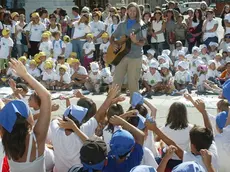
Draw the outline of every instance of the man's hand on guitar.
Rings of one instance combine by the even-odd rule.
[[[119,44],[118,44],[114,42],[113,44],[113,48],[114,52],[117,52],[119,49]]]
[[[135,44],[139,41],[136,39],[136,35],[133,33],[131,33],[130,36],[131,41]]]

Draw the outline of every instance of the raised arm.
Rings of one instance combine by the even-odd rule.
[[[10,63],[10,66],[16,74],[25,80],[36,92],[41,100],[40,112],[40,116],[34,128],[34,132],[39,145],[39,153],[42,154],[43,154],[44,150],[46,137],[49,126],[51,113],[51,96],[48,90],[28,73],[25,67],[21,62],[14,59],[11,59]]]
[[[150,109],[151,113],[151,117],[153,117],[155,119],[156,118],[157,108],[146,100],[145,98],[144,101],[144,102],[149,109]]]
[[[182,160],[183,160],[183,156],[184,152],[183,151],[174,141],[169,138],[157,127],[155,122],[152,123],[148,121],[147,120],[145,124],[147,128],[147,129],[153,131],[162,141],[163,139],[163,142],[169,146],[171,145],[176,147],[176,151],[175,152],[178,157]]]
[[[145,136],[144,132],[143,132],[137,128],[130,124],[126,121],[120,117],[115,115],[116,116],[112,116],[109,121],[111,124],[116,125],[116,126],[121,125],[122,127],[123,128],[131,133],[135,139],[136,143],[142,145],[143,145],[144,141],[144,136]]]

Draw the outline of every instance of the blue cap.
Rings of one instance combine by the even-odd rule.
[[[145,124],[146,118],[145,119],[142,115],[138,114],[137,117],[139,117],[138,125],[137,128],[141,130],[143,130],[145,128]]]
[[[199,164],[193,161],[187,161],[189,162],[184,162],[180,164],[173,168],[172,172],[205,172],[205,169]]]
[[[134,138],[131,133],[125,130],[121,129],[119,129],[113,134],[110,143],[111,155],[114,155],[118,160],[119,156],[122,156],[130,151],[132,151],[131,150],[135,144],[135,142]]]
[[[132,168],[130,172],[157,172],[156,169],[150,166],[144,165],[140,165],[138,166],[137,166],[133,168]]]
[[[1,125],[10,133],[12,132],[14,125],[17,119],[17,117],[16,112],[27,119],[30,113],[30,110],[27,104],[23,103],[25,102],[21,100],[13,100],[6,104],[2,110],[0,112],[0,125]]]
[[[229,79],[226,81],[225,82],[223,85],[223,95],[228,101],[230,104],[230,79]]]
[[[88,110],[89,109],[79,106],[75,105],[71,105],[65,110],[64,115],[65,116],[67,117],[69,115],[73,116],[75,119],[79,121],[80,124],[86,115]]]
[[[221,131],[225,126],[228,116],[228,112],[224,111],[220,112],[216,117],[216,123],[219,129],[220,127]]]
[[[140,93],[136,92],[134,92],[132,96],[131,105],[134,109],[135,108],[137,104],[143,104],[144,103],[144,99],[142,95]]]

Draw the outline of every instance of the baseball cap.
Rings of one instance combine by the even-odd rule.
[[[64,69],[66,72],[67,70],[68,69],[66,65],[62,64],[61,66],[60,64],[59,70],[62,69]]]
[[[92,171],[95,170],[102,170],[104,166],[105,163],[104,162],[106,158],[107,154],[107,150],[106,143],[102,140],[91,140],[89,139],[85,141],[81,149],[80,150],[80,158],[81,162],[83,165],[84,170]]]
[[[157,61],[153,60],[151,60],[149,66],[150,68],[154,68],[157,69],[159,65],[159,63]]]
[[[218,47],[218,43],[214,42],[210,42],[209,44],[210,48],[212,46]]]
[[[201,51],[203,48],[207,48],[208,47],[204,44],[201,44],[199,47]]]
[[[171,51],[167,49],[166,49],[162,51],[162,54],[166,54],[168,57],[170,55]]]
[[[188,66],[188,62],[184,61],[180,61],[178,64],[178,66],[179,66],[186,70],[187,68],[188,70],[189,64]]]
[[[21,100],[12,100],[4,106],[0,112],[0,123],[3,127],[4,128],[10,133],[12,132],[14,125],[17,119],[17,115],[15,114],[19,114],[26,119],[27,119],[30,114],[30,110],[27,104]]]
[[[150,48],[147,52],[147,53],[152,55],[153,57],[155,53],[155,50],[151,49]]]
[[[133,168],[132,168],[130,172],[157,172],[155,168],[150,166],[144,165],[140,165],[138,166],[137,166]]]
[[[172,172],[205,172],[205,170],[201,165],[196,162],[192,161],[187,161],[189,162],[184,162],[180,164],[173,168]]]
[[[200,48],[196,46],[195,45],[192,49],[192,52],[196,51],[199,52],[200,50]]]
[[[99,66],[97,62],[92,62],[91,64],[90,62],[90,67],[92,71],[93,72],[98,72],[99,70]]]
[[[163,68],[169,69],[169,63],[164,63],[160,65],[161,70]]]
[[[216,123],[218,127],[222,130],[225,126],[228,116],[228,112],[224,111],[220,112],[216,117]]]
[[[211,65],[213,62],[215,65],[215,60],[209,60],[208,63],[208,65]]]
[[[122,156],[131,151],[135,144],[135,140],[131,133],[125,130],[121,129],[120,129],[116,131],[112,136],[110,143],[111,154],[115,156],[118,160],[119,156]]]
[[[75,119],[79,121],[80,124],[86,115],[88,111],[88,109],[80,106],[75,105],[71,105],[65,110],[64,115],[65,117],[69,117],[67,116],[70,115],[74,117]]]
[[[223,97],[225,97],[228,101],[230,104],[230,79],[229,79],[226,81],[225,82],[223,85]]]
[[[140,93],[136,92],[134,92],[132,96],[131,102],[131,106],[134,108],[135,108],[137,104],[143,104],[144,103],[144,99],[142,95]]]
[[[10,30],[7,28],[6,28],[2,30],[2,35],[5,36],[9,34],[10,34]]]

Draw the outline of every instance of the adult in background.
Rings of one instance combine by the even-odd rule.
[[[167,16],[168,10],[172,10],[173,14],[173,15],[175,18],[176,20],[179,14],[180,13],[176,10],[175,9],[175,2],[173,1],[169,1],[168,4],[168,9],[167,9],[163,12],[164,16]]]
[[[167,48],[170,49],[171,53],[173,51],[175,47],[174,48],[175,41],[176,43],[175,32],[176,25],[175,22],[175,18],[174,13],[172,9],[169,9],[167,13],[166,29],[166,38]]]
[[[102,14],[102,21],[105,21],[108,16],[109,16],[110,10],[110,8],[113,6],[109,3],[107,4],[106,4],[104,12]]]
[[[39,45],[41,40],[42,34],[46,29],[45,25],[40,21],[40,17],[38,13],[36,12],[32,14],[32,21],[27,25],[25,29],[26,33],[27,44],[28,48],[28,52],[30,56],[34,56],[35,54],[39,53]]]
[[[47,28],[49,24],[48,14],[48,11],[46,9],[41,9],[39,12],[40,20]]]
[[[229,15],[230,10],[230,6],[229,5],[225,5],[225,6],[220,17],[222,18],[222,26],[223,26],[225,30],[225,34],[226,34],[230,33],[230,13]]]
[[[106,30],[107,28],[110,24],[113,24],[112,17],[113,15],[117,14],[117,9],[115,7],[111,7],[109,13],[108,17],[106,18],[104,22],[106,25]]]
[[[130,92],[130,96],[132,97],[133,92],[138,92],[139,90],[139,82],[141,70],[142,62],[142,47],[143,47],[145,43],[144,38],[142,34],[142,32],[140,32],[135,35],[133,34],[133,30],[139,29],[141,26],[141,19],[140,10],[137,4],[133,2],[127,6],[127,15],[126,20],[118,25],[118,27],[111,37],[110,42],[113,46],[114,50],[117,51],[119,46],[119,44],[114,40],[119,38],[124,35],[129,36],[130,36],[131,40],[131,48],[130,52],[126,55],[116,67],[115,69],[114,80],[114,84],[118,84],[121,87],[124,80],[124,76],[127,74],[128,83],[128,87]]]
[[[216,31],[217,31],[218,26],[218,22],[214,17],[214,13],[213,9],[208,9],[206,13],[207,17],[205,21],[204,22],[202,30],[204,34],[203,33],[203,38],[204,44],[208,47],[210,42],[214,42],[218,43],[218,36]]]
[[[202,1],[200,5],[200,8],[202,12],[202,19],[205,20],[206,18],[206,13],[208,6],[206,2],[204,1]]]
[[[126,16],[126,10],[127,10],[125,6],[122,6],[120,9],[120,17],[121,21],[124,21]]]
[[[65,36],[67,33],[68,25],[68,21],[70,21],[70,19],[68,15],[67,14],[66,10],[61,9],[59,13],[59,18],[60,18],[59,22],[61,26],[62,30],[62,36]]]
[[[57,18],[55,14],[50,14],[49,17],[50,23],[47,28],[47,30],[51,32],[52,34],[59,31],[61,33],[62,33],[62,29],[60,23],[57,22]],[[53,36],[52,39],[54,40]]]

